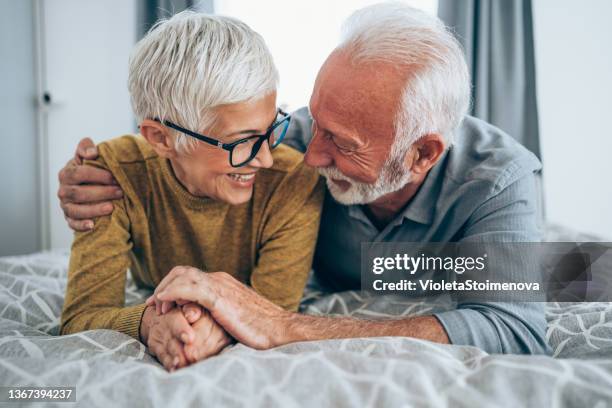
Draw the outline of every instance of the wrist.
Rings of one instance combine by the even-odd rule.
[[[139,328],[140,341],[144,344],[148,346],[149,328],[150,330],[151,321],[155,313],[154,307],[150,306],[147,306],[142,316]]]
[[[293,312],[287,312],[281,319],[281,330],[277,330],[276,337],[273,341],[274,345],[277,346],[295,342],[304,341],[308,339],[305,330],[307,326],[304,321],[308,318],[301,314]]]

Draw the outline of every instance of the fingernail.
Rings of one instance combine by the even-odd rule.
[[[86,226],[88,229],[92,229],[94,226],[94,225],[93,221],[88,221],[86,222]]]
[[[86,149],[86,154],[89,155],[94,155],[96,153],[96,149],[92,147]]]
[[[104,205],[104,211],[111,211],[113,210],[113,206],[112,203],[109,203]]]
[[[176,368],[178,366],[179,362],[179,358],[177,357],[175,357],[173,361],[173,366]]]
[[[195,313],[193,312],[188,312],[187,314],[187,318],[191,320],[192,319],[195,317]]]
[[[123,193],[121,189],[116,189],[115,192],[115,197],[117,197],[118,198],[123,196]]]

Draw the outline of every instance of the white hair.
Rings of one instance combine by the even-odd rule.
[[[341,43],[338,48],[349,51],[353,63],[358,64],[363,62],[380,61],[391,63],[408,73],[408,79],[403,91],[401,102],[395,113],[395,140],[392,153],[404,153],[417,139],[427,134],[435,133],[443,135],[448,143],[451,143],[453,130],[458,127],[468,110],[470,101],[470,83],[467,65],[460,45],[451,33],[437,17],[398,2],[386,2],[363,8],[353,13],[343,24]]]
[[[276,90],[278,82],[278,73],[270,53],[262,37],[243,22],[233,18],[196,12],[188,10],[156,23],[142,40],[137,43],[130,57],[128,86],[134,111],[139,123],[144,119],[154,119],[167,120],[197,132],[214,124],[213,107],[258,99]],[[176,150],[185,151],[194,146],[197,140],[174,130]]]
[[[375,182],[371,184],[357,182],[344,175],[335,167],[320,168],[319,172],[326,178],[329,191],[336,200],[343,204],[368,204],[383,196],[401,189],[412,179],[412,173],[405,168],[404,157],[414,142],[424,135],[435,133],[442,135],[450,145],[453,131],[460,124],[468,109],[470,98],[470,85],[467,65],[460,45],[439,19],[401,3],[387,2],[367,7],[354,12],[343,24],[341,43],[336,49],[349,52],[352,64],[379,62],[392,64],[407,75],[399,106],[395,107],[395,136],[390,153]],[[343,189],[334,183],[334,179],[350,182],[349,188]]]

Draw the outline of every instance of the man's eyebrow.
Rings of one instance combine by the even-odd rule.
[[[320,126],[319,122],[317,122],[317,125],[321,127],[324,130],[341,139],[348,141],[352,141],[352,138],[348,134],[343,131],[339,129],[333,129],[329,127],[324,126]]]

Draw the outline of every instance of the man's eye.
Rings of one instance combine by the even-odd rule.
[[[339,142],[337,138],[329,131],[321,130],[322,137],[327,140],[332,142],[342,153],[350,153],[355,150],[353,146],[346,145]],[[312,129],[313,133],[318,133],[320,130],[317,125],[316,121],[313,121],[312,125]]]
[[[337,147],[342,150],[351,150],[351,146],[347,144],[341,140],[333,134],[329,132],[326,132],[329,138],[336,146]]]
[[[339,143],[332,135],[332,140],[336,146],[341,152],[348,153],[352,152],[355,150],[352,146],[346,145]]]
[[[341,152],[346,153],[351,153],[355,150],[352,148],[346,147],[342,147],[338,146],[338,148]]]

